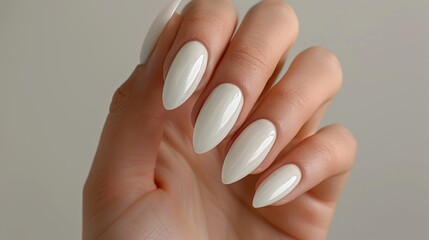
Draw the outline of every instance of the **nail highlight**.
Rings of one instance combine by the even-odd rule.
[[[264,207],[272,204],[282,199],[288,195],[299,183],[301,179],[301,171],[296,165],[292,164],[288,164],[281,167],[275,171],[266,179],[261,183],[256,192],[253,201],[253,206],[256,208]]]
[[[243,96],[241,90],[235,85],[229,83],[225,83],[218,86],[210,95],[204,104],[200,112],[195,125],[193,139],[193,143],[195,152],[201,154],[207,152],[215,147],[226,137],[233,127],[237,120],[243,106]]]
[[[152,52],[163,30],[173,15],[182,0],[170,0],[169,2],[159,14],[154,21],[151,26],[146,36],[141,49],[140,56],[140,64],[145,64]]]
[[[168,111],[176,108],[183,104],[194,92],[199,84],[206,70],[208,59],[208,52],[205,46],[201,43],[197,41],[191,41],[184,45],[178,53],[172,63],[167,74],[163,91],[163,102],[164,106]]]
[[[261,119],[254,122],[245,129],[239,136],[232,145],[224,161],[222,172],[222,182],[225,184],[230,184],[240,180],[255,170],[264,160],[270,151],[275,142],[277,134],[276,129],[273,123],[265,119]]]

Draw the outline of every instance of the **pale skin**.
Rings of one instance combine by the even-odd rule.
[[[262,1],[251,9],[240,26],[236,26],[237,18],[236,12],[230,0],[198,0],[190,3],[180,15],[175,14],[164,30],[148,62],[137,67],[130,77],[115,93],[90,173],[84,187],[83,198],[83,239],[326,239],[338,198],[346,182],[354,160],[357,144],[349,130],[341,125],[332,125],[320,128],[319,124],[332,99],[339,90],[342,82],[341,67],[337,58],[329,51],[319,47],[308,48],[296,57],[288,71],[279,83],[270,88],[298,34],[298,20],[292,8],[281,0],[270,0]],[[195,154],[192,143],[192,132],[198,113],[211,91],[221,83],[232,83],[240,87],[244,97],[244,107],[233,129],[221,144],[209,152],[201,155]],[[260,167],[250,175],[232,185],[223,185],[220,175],[223,161],[228,150],[239,134],[251,123],[262,118],[274,123],[278,132],[278,137],[272,149]],[[209,52],[209,59],[206,72],[196,91],[188,101],[177,109],[170,111],[165,110],[162,103],[162,92],[165,74],[178,51],[185,43],[192,40],[197,40],[205,44]],[[302,173],[302,180],[291,193],[271,206],[256,209],[252,205],[252,198],[258,185],[278,168],[291,163],[299,167]],[[236,27],[238,31],[231,40]]]

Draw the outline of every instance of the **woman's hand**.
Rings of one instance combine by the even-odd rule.
[[[175,14],[164,29],[154,50],[145,52],[142,60],[148,62],[138,66],[132,75],[115,93],[93,165],[84,188],[83,229],[84,239],[324,239],[327,235],[338,197],[347,179],[356,152],[356,141],[347,129],[338,125],[331,125],[318,130],[318,126],[330,102],[339,89],[342,81],[341,67],[336,57],[328,51],[318,47],[308,49],[297,56],[288,71],[279,83],[271,87],[298,33],[298,20],[292,8],[280,0],[264,0],[252,8],[234,36],[237,18],[236,12],[230,0],[198,0],[190,2],[181,15]]]

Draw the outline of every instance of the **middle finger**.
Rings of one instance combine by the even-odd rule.
[[[272,75],[280,59],[296,39],[298,31],[298,23],[297,18],[292,8],[281,0],[267,0],[259,3],[250,10],[235,36],[232,40],[211,81],[198,100],[194,108],[194,113],[199,113],[196,119],[194,133],[194,148],[197,153],[205,153],[216,146],[243,123],[255,104],[266,84]]]

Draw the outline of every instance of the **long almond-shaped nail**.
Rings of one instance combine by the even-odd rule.
[[[276,139],[276,129],[273,123],[265,119],[261,119],[254,122],[245,129],[234,142],[227,155],[224,162],[222,172],[222,182],[225,184],[230,184],[243,178],[255,170],[264,160],[273,146]]]
[[[241,90],[235,85],[228,83],[224,83],[215,88],[204,104],[197,119],[194,130],[193,143],[195,152],[201,154],[206,152],[212,149],[220,143],[228,134],[237,120],[243,106],[243,96]]]
[[[146,36],[141,49],[140,56],[140,64],[145,64],[152,52],[163,30],[169,21],[179,5],[182,0],[170,0],[169,2],[159,14],[154,21],[151,26]]]
[[[272,204],[280,200],[289,194],[299,183],[301,179],[301,171],[296,165],[292,164],[288,164],[281,167],[275,171],[266,179],[261,183],[256,192],[253,201],[253,206],[256,208],[264,207]]]
[[[206,70],[208,59],[208,52],[205,46],[201,43],[197,41],[191,41],[184,45],[178,53],[172,63],[167,74],[164,86],[163,95],[163,100],[164,106],[168,111],[176,108],[183,104],[194,92],[199,84]]]

